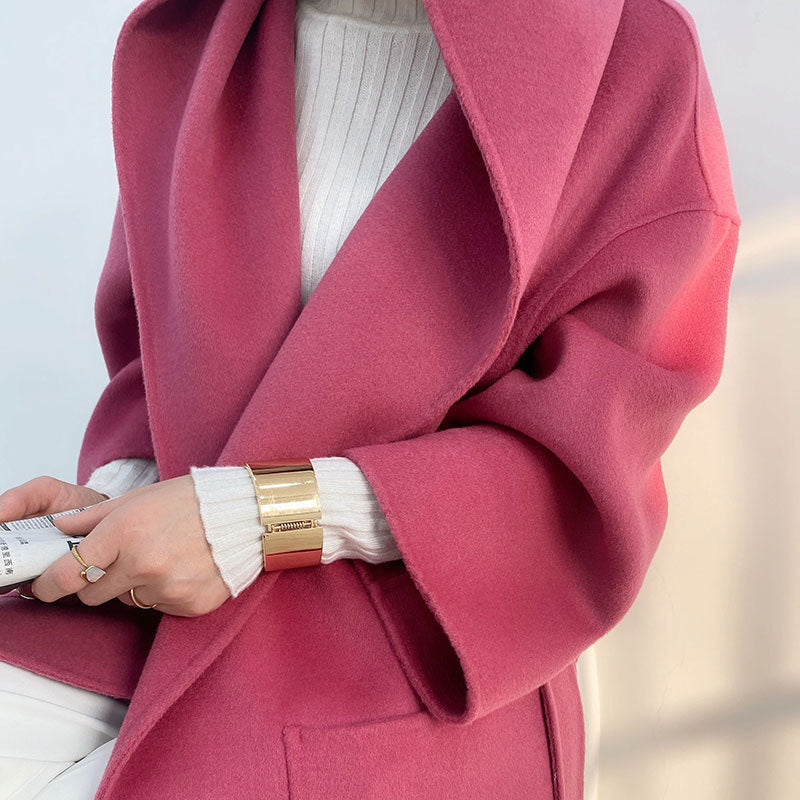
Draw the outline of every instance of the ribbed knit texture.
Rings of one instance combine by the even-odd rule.
[[[322,563],[327,564],[340,558],[359,558],[376,563],[401,557],[373,491],[360,469],[346,457],[311,458],[318,485],[323,529]],[[252,480],[246,469],[236,466],[201,468],[192,465],[190,472],[194,480],[203,520],[214,558],[228,584],[239,591],[255,580],[262,568],[261,536],[264,530],[260,522]]]
[[[310,458],[317,479],[322,513],[323,536],[322,563],[329,563],[340,558],[357,558],[375,563],[402,558],[385,518],[370,484],[359,467],[349,459],[342,457]]]
[[[306,303],[368,203],[447,96],[452,86],[422,0],[298,0],[295,19],[296,128],[302,246],[302,303]],[[261,527],[252,480],[244,467],[196,466],[191,468],[205,532],[221,574],[235,598],[262,570]],[[323,529],[323,564],[342,558],[358,558],[376,563],[401,557],[372,489],[361,470],[347,458],[333,457],[312,459],[319,490]],[[158,480],[156,469],[143,470],[139,459],[119,459],[96,470],[87,485],[111,495],[105,480],[114,475],[111,486],[117,493]]]
[[[302,246],[302,296],[305,303],[360,215],[394,167],[453,88],[422,0],[298,0],[295,24],[295,71],[298,157]]]
[[[117,497],[134,488],[158,481],[158,472],[156,464],[153,460],[141,458],[128,458],[112,461],[94,470],[88,482],[84,485],[97,491],[105,493],[111,498]]]

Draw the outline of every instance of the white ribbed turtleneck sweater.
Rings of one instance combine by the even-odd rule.
[[[297,0],[295,20],[296,129],[302,240],[302,303],[306,303],[367,204],[453,88],[422,0]],[[261,527],[252,480],[244,467],[192,466],[191,470],[206,534],[217,566],[234,597],[251,584],[262,570]],[[319,487],[323,532],[322,563],[342,558],[359,558],[375,563],[401,557],[373,491],[360,469],[348,458],[332,457],[311,459]],[[159,479],[154,461],[131,458],[116,460],[97,469],[86,485],[113,496]]]

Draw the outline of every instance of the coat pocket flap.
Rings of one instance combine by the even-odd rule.
[[[353,798],[360,800],[415,800],[428,797],[440,800],[489,800],[522,798],[548,800],[554,796],[550,752],[549,733],[543,711],[541,690],[538,690],[466,725],[443,722],[425,710],[403,715],[350,724],[321,727],[297,724],[284,725],[283,735],[291,800],[342,800]]]

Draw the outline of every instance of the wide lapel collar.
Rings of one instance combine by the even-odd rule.
[[[112,86],[112,121],[121,205],[140,330],[143,371],[155,452],[161,478],[187,473],[189,464],[212,464],[300,310],[300,243],[293,76],[294,0],[145,0],[125,21],[115,49]]]
[[[349,447],[432,431],[449,407],[486,372],[508,336],[521,292],[535,266],[564,185],[613,40],[623,1],[546,0],[488,3],[484,0],[424,0],[455,89],[373,198],[304,308],[300,308],[298,209],[291,50],[294,0],[267,0],[254,28],[261,3],[249,0],[209,3],[151,0],[140,5],[124,26],[115,58],[115,146],[140,329],[144,373],[156,451],[162,478],[184,473],[190,463],[238,464],[249,458],[330,455]],[[207,261],[183,236],[181,195],[168,187],[172,160],[153,166],[146,157],[153,138],[200,126],[230,75],[237,48],[244,48],[263,74],[260,112],[271,114],[269,127],[259,132],[254,118],[243,112],[241,123],[264,135],[263,161],[237,180],[262,194],[221,196],[256,229],[241,230],[245,243],[261,245],[259,261],[242,265],[233,257]],[[97,797],[106,798],[139,741],[263,605],[280,572],[262,574],[246,591],[203,618],[164,616]],[[176,46],[164,32],[179,24],[186,26],[187,47],[174,53],[174,71],[163,91],[172,129],[130,134],[132,115],[145,113],[159,79],[135,61],[164,36],[163,48]],[[221,315],[246,267],[253,270],[252,295],[239,320],[215,321],[199,312],[209,300],[198,293],[218,267]],[[177,345],[193,367],[180,378],[158,371],[159,349]],[[192,441],[173,432],[176,413],[204,420]],[[183,154],[202,172],[210,151],[192,150],[187,137]],[[145,178],[166,193],[154,207],[140,185]],[[213,391],[218,382],[238,387],[236,395],[223,403]],[[212,350],[214,332],[229,341],[222,358]],[[177,161],[177,186],[189,187],[193,179]],[[243,243],[231,238],[219,244],[241,255]],[[232,343],[224,327],[235,323],[241,334]],[[324,421],[313,395],[326,398]],[[188,77],[201,54],[204,72]],[[235,140],[228,166],[236,170]],[[271,203],[262,199],[265,186],[272,188]],[[415,363],[414,380],[408,380],[408,361]],[[163,252],[185,256],[171,264]],[[158,275],[176,264],[178,274]],[[205,358],[208,373],[198,374]]]
[[[484,0],[425,0],[426,9],[455,88],[379,189],[292,326],[219,455],[217,464],[237,464],[255,455],[329,455],[349,447],[410,437],[436,428],[452,404],[481,380],[508,338],[522,291],[529,281],[550,228],[614,38],[623,0],[588,5],[582,0],[491,2]],[[391,364],[414,364],[415,381]],[[319,420],[318,397],[325,397],[325,425]]]

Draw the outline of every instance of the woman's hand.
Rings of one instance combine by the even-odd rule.
[[[85,605],[98,605],[115,598],[134,606],[128,591],[133,587],[139,604],[146,605],[158,604],[155,610],[179,616],[198,616],[215,610],[231,595],[215,563],[205,535],[193,482],[189,474],[134,489],[119,497],[101,502],[81,512],[57,517],[54,521],[60,530],[71,535],[87,534],[77,548],[85,563],[103,568],[107,572],[96,583],[89,583],[80,575],[82,567],[72,553],[65,554],[47,568],[30,586],[31,593],[43,602],[52,602],[74,592]]]
[[[79,507],[92,505],[107,499],[105,495],[91,488],[66,482],[50,476],[39,476],[3,492],[0,496],[0,522],[22,519],[48,514],[53,514]],[[0,594],[6,594],[13,589],[0,587]],[[65,598],[66,604],[73,604],[72,598]]]

